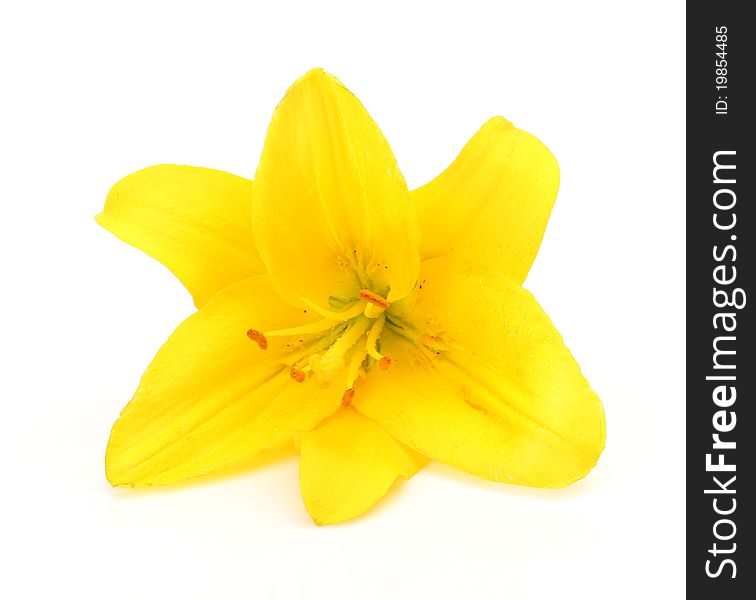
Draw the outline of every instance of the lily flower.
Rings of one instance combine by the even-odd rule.
[[[134,396],[113,427],[106,454],[106,475],[112,486],[139,487],[167,484],[248,467],[262,452],[295,442],[300,452],[300,485],[305,507],[317,524],[335,523],[360,515],[387,493],[397,477],[409,478],[432,459],[488,480],[544,488],[564,487],[588,474],[604,448],[605,426],[603,408],[549,318],[522,284],[536,255],[558,189],[558,164],[543,144],[499,116],[485,123],[446,170],[428,184],[410,193],[386,139],[356,97],[331,75],[315,69],[294,83],[274,112],[254,181],[211,169],[170,165],[154,166],[125,177],[112,188],[97,221],[115,235],[164,263],[192,293],[198,311],[178,326],[147,369]]]

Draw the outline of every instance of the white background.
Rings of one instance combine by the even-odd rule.
[[[356,2],[176,3],[21,2],[0,9],[0,189],[2,395],[1,596],[8,598],[581,598],[682,598],[683,591],[684,514],[683,291],[684,3],[639,0],[631,5],[602,2],[383,2],[370,5]],[[598,466],[586,479],[563,491],[538,491],[487,483],[439,465],[431,466],[397,489],[367,516],[341,526],[318,528],[310,521],[299,499],[296,456],[238,477],[159,492],[112,490],[103,477],[103,457],[109,429],[159,345],[192,309],[189,296],[164,267],[100,229],[93,220],[113,182],[140,167],[163,162],[195,164],[253,176],[271,111],[293,80],[316,65],[333,72],[360,97],[390,142],[411,188],[438,174],[484,121],[498,113],[541,138],[561,162],[562,187],[541,251],[527,283],[556,323],[607,408],[608,444]]]

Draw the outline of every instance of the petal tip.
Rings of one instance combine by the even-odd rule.
[[[320,86],[335,84],[341,87],[345,87],[337,77],[322,68],[318,67],[309,70],[309,71],[295,81],[290,87],[287,93],[289,93],[305,84],[310,84]]]
[[[487,121],[480,129],[495,129],[498,131],[505,131],[509,129],[516,129],[513,123],[507,119],[502,116],[494,116]]]
[[[321,67],[316,67],[311,69],[304,75],[303,79],[314,78],[327,78],[329,74]]]
[[[558,177],[558,163],[552,152],[549,149],[539,138],[525,130],[518,128],[509,120],[501,116],[494,116],[485,123],[481,128],[479,133],[487,133],[493,136],[499,136],[503,135],[516,136],[512,139],[518,140],[523,144],[531,144],[535,147],[540,147],[544,153],[544,157],[552,162]]]
[[[136,487],[135,483],[128,480],[122,472],[112,466],[111,462],[106,455],[105,474],[106,479],[113,488],[132,488]]]
[[[149,483],[137,480],[130,471],[129,465],[124,459],[122,450],[123,446],[120,431],[123,424],[120,417],[113,425],[106,449],[104,462],[105,472],[105,476],[109,484],[114,488],[129,488],[146,487]]]

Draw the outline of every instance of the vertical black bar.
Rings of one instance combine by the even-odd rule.
[[[756,475],[756,374],[754,317],[752,307],[756,302],[754,240],[756,229],[756,168],[753,114],[756,109],[754,49],[756,42],[756,23],[748,17],[750,2],[712,1],[687,3],[687,164],[686,168],[687,252],[687,589],[690,597],[733,599],[756,598],[756,560],[754,526]]]

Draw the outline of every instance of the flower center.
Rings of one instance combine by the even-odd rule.
[[[321,387],[328,387],[341,370],[345,369],[345,390],[342,397],[342,404],[347,407],[353,399],[355,381],[377,365],[382,370],[388,369],[392,363],[390,357],[380,352],[380,336],[386,321],[385,312],[391,305],[385,298],[367,289],[362,289],[356,298],[336,298],[334,303],[343,305],[340,310],[328,310],[306,299],[301,299],[307,306],[323,318],[307,325],[263,332],[253,329],[247,330],[247,336],[263,350],[268,349],[268,338],[298,336],[316,334],[316,339],[304,351],[291,356],[292,360],[287,366],[292,380],[302,384],[309,376]]]

